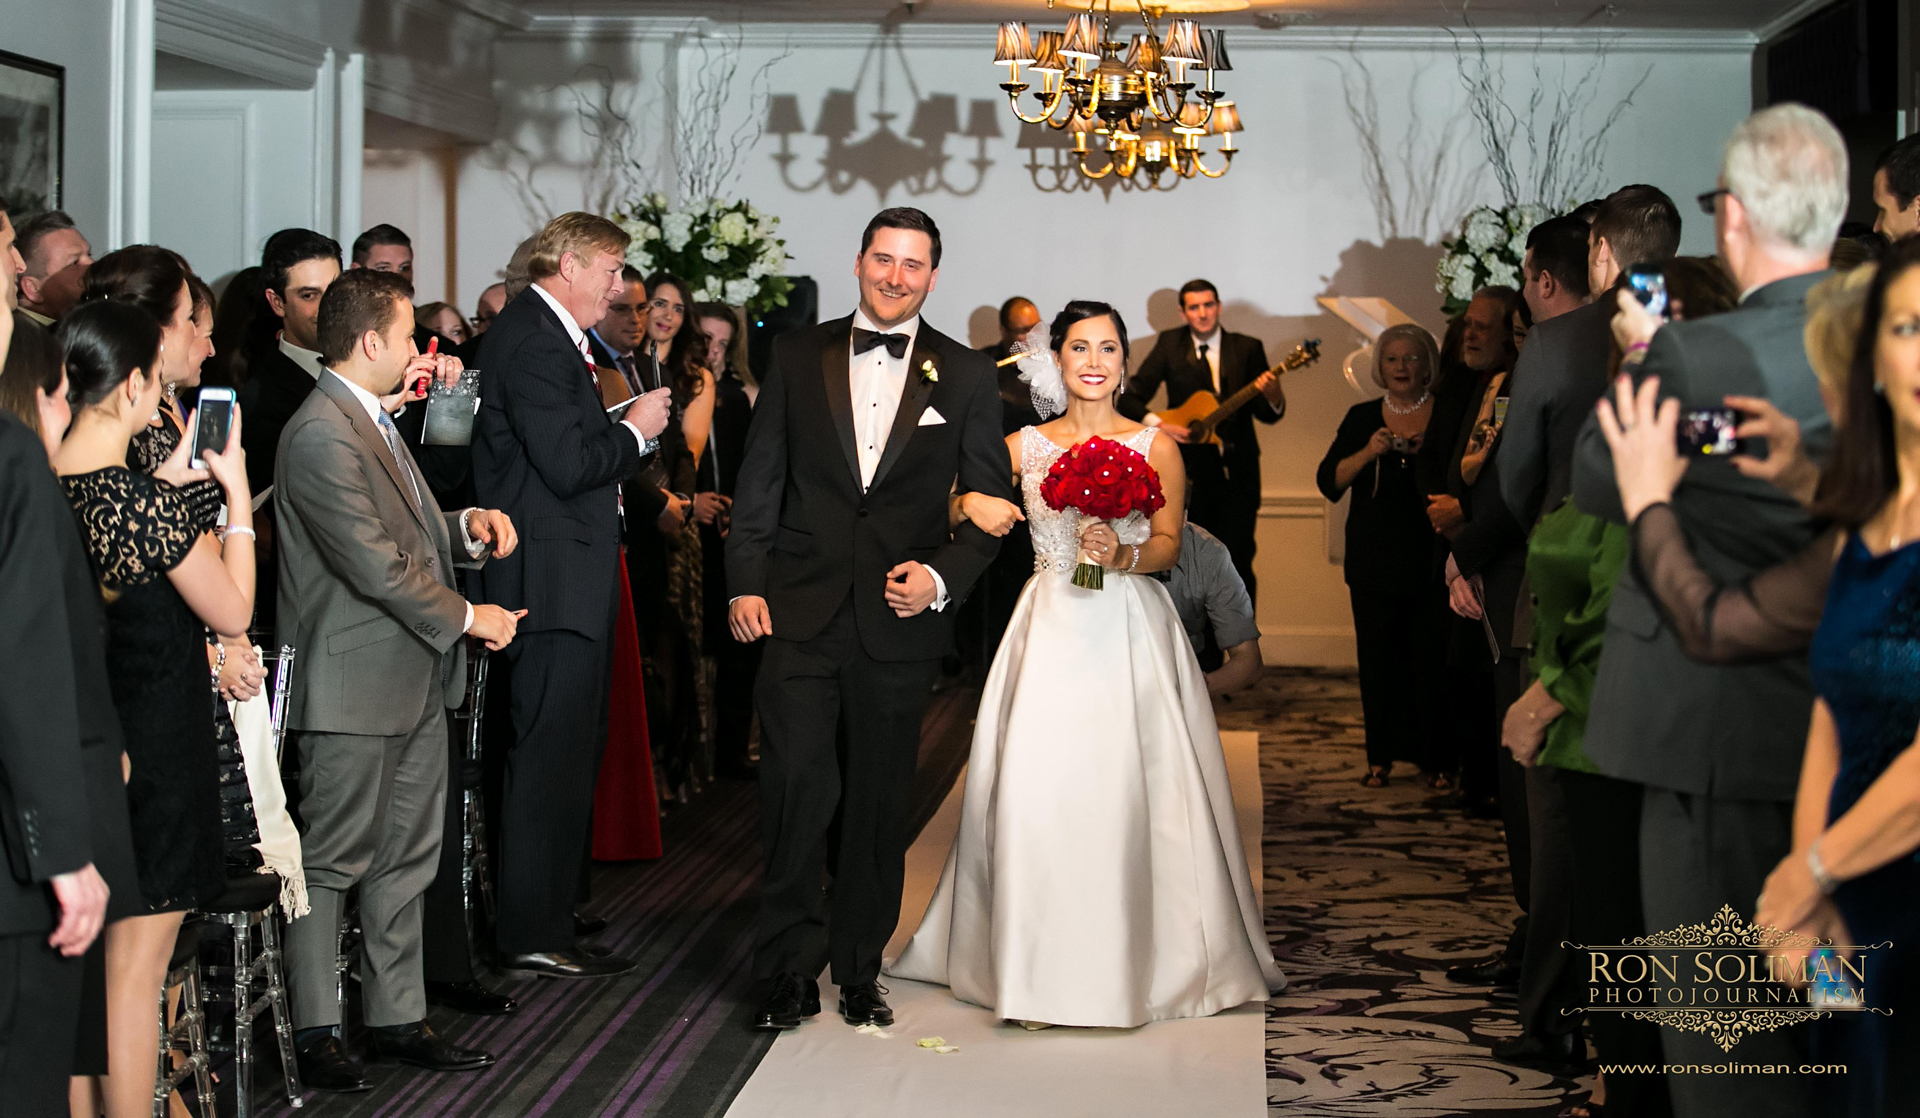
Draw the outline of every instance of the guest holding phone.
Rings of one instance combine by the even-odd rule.
[[[236,422],[224,451],[202,450],[206,471],[188,467],[189,445],[182,443],[152,478],[128,467],[130,442],[152,417],[163,393],[163,329],[146,310],[118,300],[83,301],[59,328],[75,415],[55,462],[107,602],[107,667],[130,761],[127,792],[144,913],[109,926],[106,952],[109,1042],[105,1095],[108,1118],[131,1118],[151,1112],[158,1025],[155,1007],[184,912],[217,896],[225,888],[217,766],[203,630],[242,634],[252,613],[254,570],[251,501]],[[210,476],[221,484],[231,518],[222,542],[205,532],[178,487]]]

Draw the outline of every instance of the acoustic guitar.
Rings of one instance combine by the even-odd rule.
[[[1155,413],[1162,423],[1186,427],[1189,433],[1188,444],[1224,447],[1217,428],[1226,420],[1262,394],[1256,378],[1222,401],[1206,390],[1198,391],[1187,397],[1178,408]],[[1320,359],[1320,343],[1318,339],[1308,339],[1298,345],[1267,372],[1276,376],[1310,366]]]

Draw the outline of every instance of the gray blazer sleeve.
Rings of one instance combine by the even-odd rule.
[[[1611,452],[1594,414],[1587,417],[1581,429],[1575,452],[1572,483],[1572,500],[1581,511],[1617,524],[1625,524],[1626,520],[1615,477]],[[1660,399],[1686,395],[1686,355],[1677,330],[1663,329],[1657,332],[1633,381],[1636,388],[1649,376],[1661,377]]]
[[[349,431],[325,422],[308,420],[287,436],[281,455],[281,480],[276,499],[289,505],[302,518],[330,569],[356,592],[378,604],[438,652],[445,652],[463,635],[467,602],[432,573],[424,555],[404,552],[391,535],[374,502],[364,462],[369,461]]]
[[[1551,413],[1556,375],[1562,371],[1559,363],[1533,346],[1522,350],[1513,376],[1514,384],[1501,437],[1501,448],[1495,462],[1503,498],[1516,523],[1529,530],[1538,518],[1547,483]]]

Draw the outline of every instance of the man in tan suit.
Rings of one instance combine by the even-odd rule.
[[[513,640],[520,612],[467,603],[453,587],[454,539],[465,561],[510,554],[518,542],[511,520],[496,510],[440,512],[379,399],[450,358],[421,357],[414,345],[410,285],[394,274],[358,269],[337,279],[321,300],[318,331],[325,371],[281,435],[275,477],[281,548],[278,619],[281,639],[298,650],[288,723],[300,756],[304,859],[312,911],[289,926],[287,950],[299,1070],[307,1086],[334,1091],[364,1091],[368,1086],[343,1045],[333,965],[345,891],[358,884],[364,946],[362,985],[371,1056],[437,1070],[470,1070],[492,1064],[492,1055],[456,1047],[427,1027],[421,952],[422,894],[436,874],[446,790],[445,707],[458,704],[465,685],[465,634],[499,650]]]

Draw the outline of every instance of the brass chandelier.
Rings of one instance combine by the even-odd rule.
[[[1159,24],[1169,5],[1148,0],[1132,0],[1143,28],[1123,44],[1117,36],[1112,0],[1087,0],[1087,9],[1071,16],[1064,31],[1041,31],[1036,40],[1023,20],[1000,24],[994,63],[1010,68],[1009,79],[1001,85],[1018,120],[1070,132],[1079,173],[1089,179],[1136,179],[1144,188],[1169,189],[1181,179],[1225,176],[1236,152],[1233,134],[1243,129],[1236,107],[1216,86],[1216,74],[1231,70],[1221,29],[1202,30],[1192,18],[1173,18],[1162,36]],[[1020,108],[1020,95],[1034,87],[1022,79],[1021,67],[1040,75],[1040,87],[1032,90],[1040,112],[1030,116]],[[1200,142],[1208,135],[1221,136],[1223,161],[1217,169],[1206,166]],[[1204,69],[1204,86],[1193,80]]]

